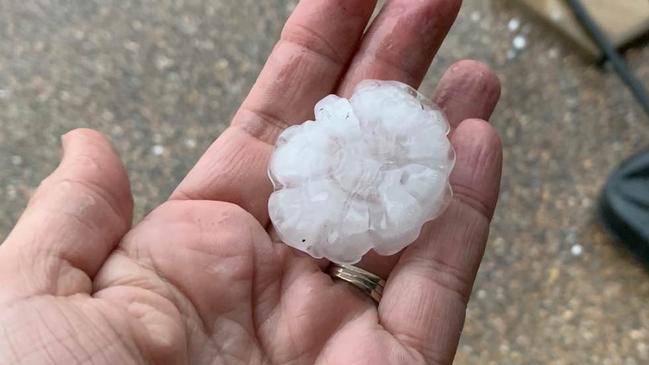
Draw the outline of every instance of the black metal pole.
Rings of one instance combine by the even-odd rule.
[[[628,87],[634,96],[641,105],[649,117],[649,95],[641,82],[635,76],[624,59],[610,41],[605,33],[591,16],[583,5],[580,0],[566,0],[569,6],[578,20],[604,54],[611,64],[613,68],[622,80]]]

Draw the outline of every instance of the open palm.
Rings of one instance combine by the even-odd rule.
[[[451,178],[455,196],[445,215],[425,226],[420,238],[400,255],[384,258],[371,253],[358,265],[388,279],[379,307],[358,290],[323,273],[328,263],[308,257],[278,242],[269,223],[266,205],[272,189],[265,170],[275,137],[286,127],[310,118],[315,102],[330,92],[348,96],[356,82],[369,78],[392,79],[418,86],[459,9],[459,0],[390,0],[368,30],[364,32],[376,2],[368,0],[302,0],[287,23],[280,39],[251,93],[236,114],[231,126],[217,139],[168,200],[132,228],[132,201],[126,173],[107,140],[92,130],[76,130],[63,137],[64,157],[58,169],[40,185],[26,210],[0,250],[0,364],[14,364],[450,364],[462,329],[465,309],[487,237],[489,223],[497,199],[502,158],[499,139],[487,121],[499,96],[499,83],[489,69],[474,61],[457,62],[443,77],[434,98],[446,112],[454,129],[451,138],[457,154],[457,166]]]

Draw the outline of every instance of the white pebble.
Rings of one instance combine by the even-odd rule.
[[[7,199],[12,200],[14,200],[17,196],[17,192],[16,188],[12,185],[8,185],[6,188],[6,193]]]
[[[157,69],[161,71],[163,71],[167,69],[172,66],[173,66],[174,62],[171,58],[167,57],[166,55],[160,54],[155,59],[155,64]]]
[[[481,20],[481,16],[480,12],[476,11],[475,11],[471,13],[470,18],[473,22],[477,22]]]
[[[101,115],[102,119],[106,120],[107,121],[113,121],[115,117],[113,113],[109,110],[104,110]]]
[[[196,141],[196,140],[190,138],[185,140],[185,145],[186,147],[191,149],[195,148],[197,144]]]
[[[507,26],[510,31],[513,32],[519,29],[520,25],[520,21],[518,19],[514,18],[508,22]]]
[[[571,254],[574,256],[581,256],[583,253],[583,246],[579,244],[574,244],[571,248]]]
[[[229,62],[227,59],[223,58],[222,58],[215,62],[215,68],[219,70],[224,70],[228,68],[229,66]]]
[[[125,42],[124,44],[124,48],[132,52],[136,52],[140,49],[140,45],[138,43],[128,40],[130,41]]]
[[[22,164],[23,160],[21,156],[17,155],[13,155],[11,158],[11,161],[13,165],[18,166]]]
[[[515,49],[520,50],[524,49],[527,45],[527,41],[525,37],[521,35],[516,35],[518,36],[514,37],[512,44]]]
[[[159,156],[163,154],[165,150],[165,149],[163,146],[159,145],[154,145],[151,150],[152,154],[156,156]]]

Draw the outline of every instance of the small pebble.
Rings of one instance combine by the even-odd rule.
[[[12,185],[8,185],[6,188],[6,195],[8,200],[14,200],[17,196],[17,192],[16,188]]]
[[[215,65],[216,69],[220,70],[224,70],[228,68],[229,66],[229,62],[227,59],[223,58],[222,58],[217,61],[216,61]]]
[[[22,164],[23,160],[21,156],[17,155],[13,155],[11,158],[11,161],[13,165],[18,166]]]
[[[124,48],[132,52],[136,52],[140,49],[140,45],[138,43],[128,40],[130,41],[125,42],[124,44]]]
[[[470,18],[473,22],[477,22],[481,20],[481,14],[477,11],[475,11],[471,13]]]
[[[572,255],[577,257],[582,255],[583,253],[583,246],[579,245],[581,244],[576,244],[571,247],[571,253]]]
[[[510,31],[513,32],[519,29],[520,25],[520,21],[518,19],[514,18],[509,21],[507,26]]]
[[[191,149],[195,148],[197,144],[195,140],[190,138],[185,140],[185,145],[186,147]]]
[[[641,343],[636,344],[636,348],[642,360],[649,360],[649,345],[643,342],[639,342]]]
[[[158,55],[155,60],[155,64],[157,69],[161,71],[163,71],[167,69],[172,66],[173,66],[173,60],[169,58],[165,55]]]
[[[527,45],[527,41],[525,37],[521,35],[516,35],[518,36],[514,37],[512,44],[515,49],[520,50],[524,49]]]
[[[104,110],[101,114],[102,119],[106,121],[113,121],[115,116],[114,115],[111,111],[107,110]]]
[[[159,156],[163,154],[165,149],[164,148],[163,146],[159,145],[154,145],[151,150],[152,154],[156,156]]]

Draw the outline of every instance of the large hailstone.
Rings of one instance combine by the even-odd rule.
[[[452,194],[449,184],[449,176],[455,161],[454,151],[447,137],[449,125],[442,112],[432,103],[412,88],[399,82],[367,80],[359,84],[350,100],[331,95],[324,98],[315,107],[315,119],[287,129],[279,136],[269,167],[269,174],[275,189],[269,200],[269,214],[275,228],[283,242],[316,258],[326,258],[337,263],[357,263],[371,248],[382,255],[391,255],[400,251],[417,238],[424,224],[441,214],[450,200]]]

